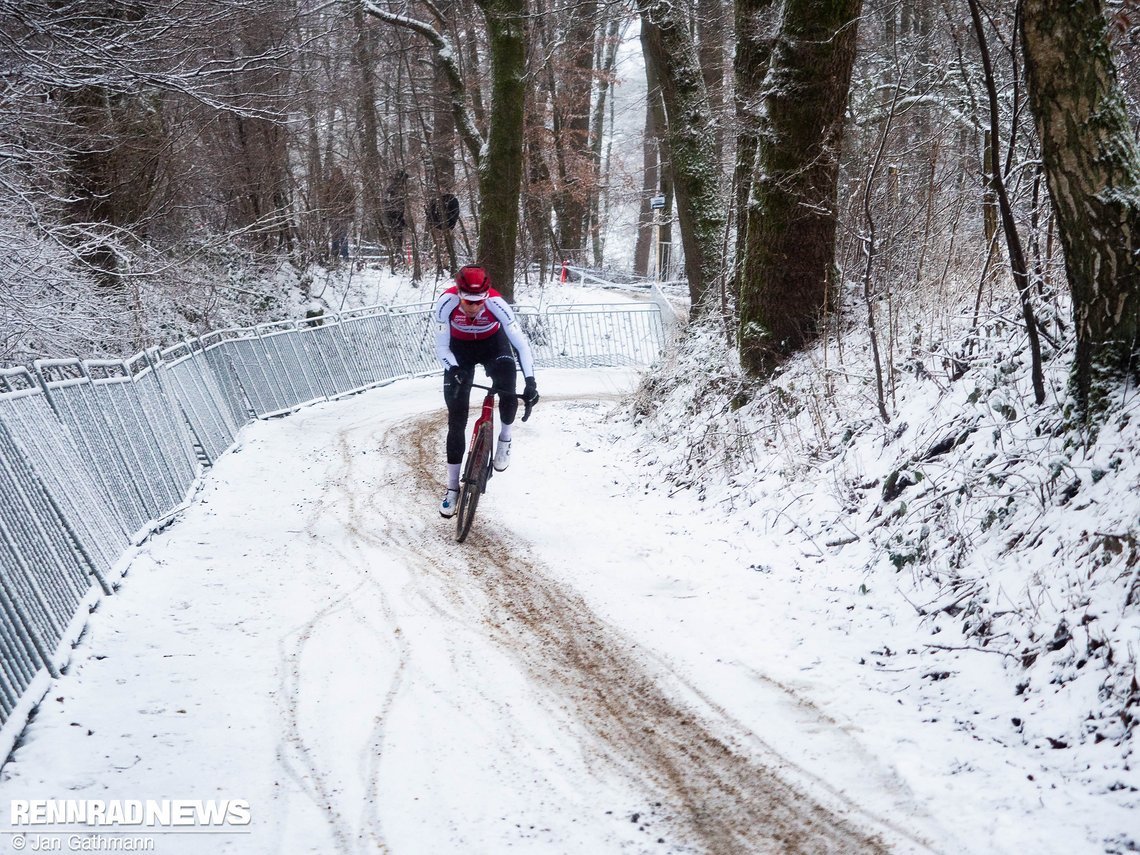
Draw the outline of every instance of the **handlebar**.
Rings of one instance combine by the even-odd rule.
[[[533,403],[523,398],[516,391],[494,386],[489,386],[478,383],[472,382],[470,387],[483,389],[492,394],[498,394],[501,396],[508,395],[523,401],[524,407],[524,412],[521,421],[526,422],[529,418],[533,408]]]

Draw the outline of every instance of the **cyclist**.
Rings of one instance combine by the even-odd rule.
[[[441,294],[434,307],[434,317],[438,324],[436,351],[444,369],[444,399],[448,409],[448,427],[446,443],[447,469],[447,492],[440,506],[442,517],[453,517],[457,509],[461,466],[464,450],[470,391],[476,364],[483,366],[496,389],[514,390],[516,381],[516,350],[525,381],[522,399],[532,405],[539,400],[530,345],[506,299],[491,286],[491,280],[485,269],[477,265],[461,267],[455,276],[455,284]],[[500,430],[493,462],[495,470],[504,471],[510,463],[512,428],[518,405],[517,397],[507,394],[499,396]]]

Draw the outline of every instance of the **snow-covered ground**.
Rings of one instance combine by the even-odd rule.
[[[875,487],[839,483],[836,467],[802,465],[784,448],[700,486],[680,483],[685,461],[710,452],[660,434],[663,423],[685,438],[703,418],[734,430],[732,418],[692,412],[665,398],[643,420],[631,416],[636,374],[606,370],[540,372],[542,400],[531,421],[517,427],[512,467],[493,478],[468,543],[455,545],[453,524],[440,518],[443,424],[438,378],[410,380],[246,428],[175,523],[139,548],[117,594],[101,602],[65,676],[54,683],[0,777],[0,806],[14,799],[241,799],[250,804],[250,827],[204,841],[178,834],[156,834],[156,852],[560,852],[919,851],[991,853],[1136,851],[1137,779],[1126,738],[1075,739],[1099,662],[1051,685],[1046,679],[1067,648],[1050,645],[1016,692],[1021,666],[998,640],[976,634],[915,566],[939,567],[937,535],[925,553],[895,569],[877,532],[906,532],[907,510],[881,499],[881,473],[898,467],[905,428],[855,430],[839,460]],[[1114,467],[1072,464],[1088,474],[1078,502],[1041,511],[1023,529],[1078,567],[1071,530],[1136,520],[1135,492],[1096,493],[1136,481],[1134,455]],[[999,582],[1038,577],[1041,599],[1071,597],[1041,581],[1050,560],[1030,543],[1017,560],[993,548],[963,510],[962,529],[975,540],[959,573],[973,584],[991,562]],[[903,404],[913,432],[936,435],[966,404],[933,391]],[[1092,580],[1083,607],[1126,649],[1136,609],[1111,616]],[[936,457],[922,462],[926,480],[899,495],[906,499],[941,477]],[[1051,623],[1066,604],[1041,603],[1041,621]]]

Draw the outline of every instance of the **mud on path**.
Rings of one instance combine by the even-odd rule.
[[[382,514],[383,520],[374,520],[369,537],[389,540],[390,547],[414,558],[415,572],[432,576],[432,586],[457,602],[484,601],[483,632],[513,660],[551,707],[571,716],[588,743],[582,750],[644,791],[654,824],[653,837],[666,828],[670,843],[711,853],[784,852],[884,852],[888,848],[881,838],[844,815],[848,810],[837,797],[827,806],[777,775],[754,746],[759,741],[716,710],[683,701],[683,680],[651,653],[632,644],[618,628],[600,619],[582,598],[531,557],[525,539],[500,528],[493,532],[484,508],[465,544],[454,544],[452,527],[406,524],[408,504],[430,508],[442,492],[439,457],[443,422],[437,415],[395,425],[374,438],[383,454],[400,458],[401,478],[392,478],[368,498],[370,514]]]

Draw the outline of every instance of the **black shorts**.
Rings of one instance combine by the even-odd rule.
[[[500,327],[495,334],[487,338],[478,340],[465,340],[452,337],[450,341],[451,350],[461,368],[469,368],[481,364],[490,376],[493,364],[499,358],[509,359],[514,362],[514,351],[504,330]]]
[[[481,365],[491,379],[490,385],[500,389],[515,390],[517,367],[514,351],[505,332],[500,328],[493,336],[480,340],[461,340],[453,337],[449,344],[460,368],[468,371],[467,382],[451,396],[447,394],[445,377],[445,398],[448,408],[447,460],[454,465],[463,459],[465,431],[468,418],[470,390],[475,366]],[[499,414],[503,424],[513,424],[519,402],[513,394],[499,395]]]

